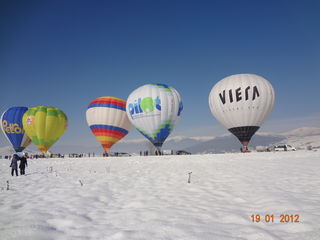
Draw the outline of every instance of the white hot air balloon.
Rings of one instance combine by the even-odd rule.
[[[246,148],[251,138],[266,119],[273,108],[275,99],[275,95],[274,90],[270,82],[260,76],[253,74],[237,74],[226,77],[213,86],[209,96],[209,105],[213,116],[233,134],[237,137],[244,147]]]
[[[138,88],[131,93],[128,98],[127,101],[126,109],[128,117],[131,122],[137,129],[141,133],[160,150],[163,143],[168,136],[172,131],[174,126],[179,119],[183,107],[180,95],[174,88],[164,84],[148,84]]]

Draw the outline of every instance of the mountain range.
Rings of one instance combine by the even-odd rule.
[[[191,137],[177,136],[168,138],[161,149],[167,151],[185,150],[193,154],[212,153],[239,152],[241,145],[237,139],[231,133],[216,137],[208,137],[204,136],[200,137]],[[257,132],[251,139],[249,147],[253,150],[258,146],[264,146],[266,147],[279,144],[289,144],[299,149],[305,149],[309,146],[315,149],[320,147],[320,128],[303,127],[282,133],[275,133]],[[118,152],[137,153],[152,149],[152,145],[145,139],[124,140],[124,139],[113,146],[111,150],[113,152]],[[103,152],[101,146],[93,147],[65,145],[54,148],[53,153],[90,153],[94,152],[99,155]],[[0,148],[0,155],[8,155],[13,153],[12,147],[8,146]],[[27,149],[27,152],[36,153],[37,151],[34,146]]]
[[[179,136],[168,138],[164,144],[162,149],[184,150],[194,154],[205,153],[239,152],[241,145],[236,137],[231,134],[226,134],[218,137],[185,137]],[[320,128],[303,127],[282,133],[275,133],[257,132],[251,139],[249,147],[254,150],[258,146],[264,146],[266,147],[281,144],[289,144],[294,146],[298,149],[305,149],[309,146],[316,148],[320,148]],[[140,149],[148,149],[148,142],[145,140],[128,140],[120,143],[117,147],[119,149],[125,149],[129,152],[134,152],[134,147],[138,147]]]

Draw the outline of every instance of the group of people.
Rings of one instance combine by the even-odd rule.
[[[14,176],[14,171],[17,177],[18,175],[18,161],[20,161],[19,167],[21,176],[22,175],[25,175],[25,167],[28,166],[27,161],[27,153],[19,153],[21,154],[15,153],[12,158],[10,166],[11,168],[11,175]]]

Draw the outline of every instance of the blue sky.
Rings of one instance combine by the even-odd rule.
[[[239,73],[253,73],[261,75],[271,82],[276,92],[276,103],[273,111],[261,130],[279,132],[302,126],[311,126],[320,127],[319,95],[320,83],[320,1],[248,1],[244,0],[196,1],[146,1],[140,0],[122,1],[19,1],[1,0],[0,5],[0,45],[1,113],[11,106],[26,106],[49,105],[61,108],[69,117],[69,129],[57,144],[90,145],[97,146],[98,144],[86,124],[85,113],[88,103],[95,98],[102,96],[114,96],[126,99],[133,90],[142,85],[149,83],[166,83],[176,88],[183,98],[184,108],[181,120],[172,135],[202,136],[215,136],[228,132],[212,117],[208,104],[208,95],[213,85],[226,76]],[[126,138],[144,138],[134,129]],[[0,146],[8,145],[2,133],[0,139]]]

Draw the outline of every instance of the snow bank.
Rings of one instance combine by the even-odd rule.
[[[66,159],[47,159],[29,160],[29,166],[26,170],[27,176],[10,177],[9,161],[4,159],[0,160],[0,233],[1,239],[115,239],[149,239],[251,239],[320,239],[320,190],[320,152],[296,151],[298,152],[200,155],[184,156],[139,157]],[[266,222],[252,223],[251,214],[258,214],[264,219],[264,215],[274,215],[274,222]],[[280,214],[299,215],[299,223],[280,223]],[[191,171],[191,183],[186,182]],[[9,191],[5,184],[9,179]]]

